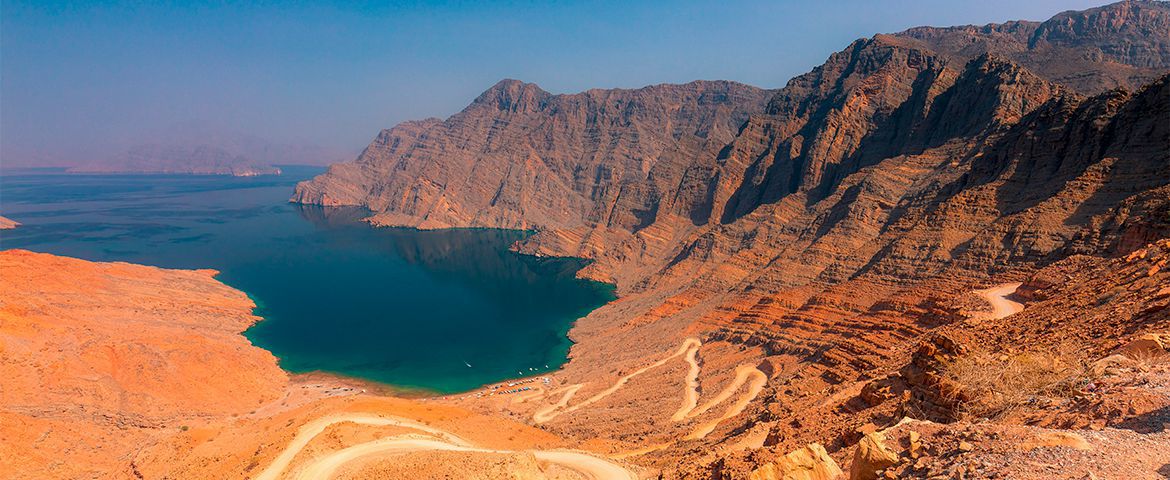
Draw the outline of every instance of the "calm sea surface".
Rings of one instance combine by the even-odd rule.
[[[613,298],[612,287],[573,278],[582,264],[579,260],[535,258],[509,253],[508,246],[526,234],[499,230],[457,230],[424,232],[402,229],[376,229],[359,222],[364,212],[354,209],[326,209],[287,204],[294,184],[323,171],[318,168],[285,166],[283,175],[246,178],[207,176],[66,175],[43,172],[8,173],[0,177],[0,214],[23,223],[18,229],[0,231],[0,249],[19,248],[102,261],[123,261],[173,268],[213,268],[222,272],[218,279],[251,295],[263,320],[245,333],[253,343],[278,355],[283,368],[294,373],[321,371],[442,393],[462,391],[503,379],[555,369],[564,362],[570,343],[565,336],[573,321]]]

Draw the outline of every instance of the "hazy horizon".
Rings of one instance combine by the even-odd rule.
[[[503,77],[532,82],[553,93],[571,93],[596,88],[627,88],[702,80],[731,80],[766,88],[779,88],[793,76],[807,71],[855,39],[922,25],[942,26],[1024,20],[1044,20],[1061,11],[1088,8],[1105,2],[1069,1],[1008,2],[852,1],[830,5],[792,2],[738,2],[715,5],[654,2],[628,6],[620,2],[535,4],[516,2],[473,4],[457,2],[409,2],[386,5],[327,3],[171,3],[157,5],[4,1],[0,18],[0,167],[66,166],[111,156],[135,145],[252,140],[327,157],[316,163],[336,161],[359,151],[381,130],[406,120],[450,116]]]

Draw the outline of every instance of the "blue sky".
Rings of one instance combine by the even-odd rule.
[[[981,24],[1016,19],[1043,20],[1063,10],[1088,8],[1102,2],[1030,0],[933,1],[925,0],[886,1],[570,2],[137,2],[117,3],[3,1],[0,5],[0,164],[72,163],[190,130],[246,133],[281,143],[306,144],[358,151],[380,130],[404,120],[453,114],[502,77],[534,82],[554,93],[705,79],[728,79],[774,89],[857,38],[923,25]]]

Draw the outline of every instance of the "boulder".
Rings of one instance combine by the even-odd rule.
[[[918,458],[921,454],[922,447],[921,436],[917,431],[912,430],[909,432],[908,449],[911,458]]]
[[[884,436],[879,432],[873,432],[863,437],[859,443],[855,452],[850,471],[850,480],[877,480],[879,472],[893,466],[898,463],[898,456],[887,448],[884,444]]]
[[[755,469],[750,475],[749,480],[830,480],[837,479],[844,473],[821,445],[815,443],[789,453],[783,457]]]

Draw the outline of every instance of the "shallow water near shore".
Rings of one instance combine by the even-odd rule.
[[[357,209],[325,209],[287,204],[294,183],[323,171],[316,167],[283,167],[285,175],[242,178],[215,176],[68,175],[45,172],[9,173],[0,176],[0,214],[23,223],[19,229],[0,231],[0,249],[20,248],[99,261],[124,261],[171,268],[212,268],[220,271],[220,280],[247,293],[257,304],[257,314],[265,318],[244,333],[254,344],[274,352],[283,368],[294,373],[321,371],[412,389],[443,393],[463,391],[507,378],[555,370],[565,361],[570,343],[566,335],[574,320],[614,298],[611,286],[574,278],[582,260],[526,257],[507,250],[527,233],[501,230],[466,230],[424,231],[372,228],[359,221],[366,213]]]

